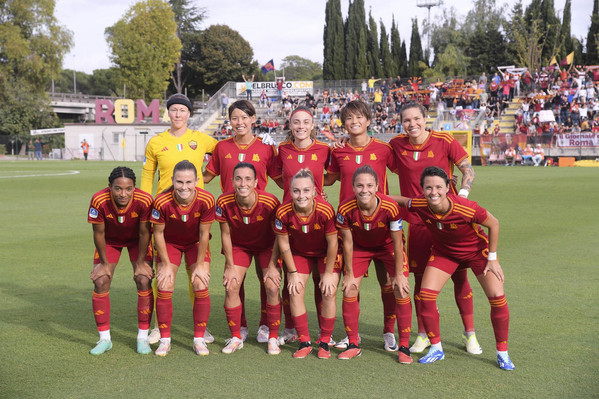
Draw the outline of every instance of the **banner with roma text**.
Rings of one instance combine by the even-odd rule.
[[[599,134],[586,132],[581,133],[576,133],[560,134],[556,135],[557,137],[557,146],[562,148],[573,147],[599,147]]]

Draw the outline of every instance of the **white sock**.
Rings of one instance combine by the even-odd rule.
[[[204,341],[204,337],[194,337],[194,341],[193,339],[194,344],[195,344],[200,341]]]
[[[431,350],[435,349],[438,350],[443,351],[442,345],[441,342],[439,342],[435,344],[431,344]]]
[[[170,337],[169,337],[167,338],[160,338],[160,342],[163,343],[169,343],[170,345],[171,339]]]
[[[146,340],[148,339],[148,335],[149,331],[148,329],[142,330],[144,329],[138,329],[137,341],[138,340]]]
[[[510,357],[508,355],[508,351],[496,351],[497,355],[503,356],[502,357],[506,356]]]
[[[99,331],[100,340],[104,340],[111,341],[111,337],[110,330],[106,330],[104,331]]]
[[[475,331],[472,331],[468,332],[464,331],[463,333],[466,338],[468,339],[472,336],[475,335]]]

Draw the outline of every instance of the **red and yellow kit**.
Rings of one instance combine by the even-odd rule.
[[[104,224],[106,244],[115,247],[127,247],[139,244],[139,224],[149,220],[153,199],[149,194],[135,187],[133,195],[128,205],[120,210],[111,197],[110,188],[107,187],[93,195],[91,201],[88,213],[88,222],[94,224]]]
[[[278,234],[289,235],[289,242],[293,254],[308,257],[325,257],[327,254],[327,244],[326,235],[337,235],[337,230],[335,224],[335,212],[332,206],[328,202],[318,197],[314,199],[314,208],[311,215],[304,217],[297,214],[294,209],[292,200],[283,203],[277,210],[274,231]]]
[[[339,174],[341,184],[339,198],[339,202],[342,203],[354,198],[352,183],[353,174],[356,169],[368,163],[374,169],[377,174],[379,182],[379,192],[385,194],[389,194],[386,169],[388,168],[395,173],[396,169],[393,153],[390,145],[379,140],[375,139],[371,139],[369,143],[363,147],[354,147],[347,143],[344,148],[336,148],[332,150],[330,164],[327,169],[327,172],[333,174]]]
[[[186,206],[179,204],[175,197],[173,189],[158,195],[155,200],[150,220],[154,224],[161,224],[165,225],[164,234],[165,242],[177,248],[182,249],[198,242],[199,240],[199,228],[200,224],[210,224],[214,222],[215,218],[215,204],[214,197],[208,192],[200,188],[196,188],[196,195],[192,203]]]
[[[233,191],[223,194],[218,198],[216,208],[216,220],[221,223],[226,222],[230,225],[231,240],[234,247],[238,247],[250,252],[261,251],[267,249],[272,249],[275,237],[272,227],[274,221],[276,208],[280,205],[279,200],[273,195],[267,192],[260,190],[255,190],[257,197],[254,206],[248,210],[241,209],[238,205]]]
[[[275,164],[276,150],[273,146],[264,144],[260,137],[255,137],[248,145],[240,145],[232,137],[218,142],[206,167],[206,171],[216,176],[220,176],[220,184],[223,192],[233,191],[232,179],[234,167],[240,162],[245,162],[250,163],[256,168],[258,184],[257,188],[261,190],[265,190],[268,182],[268,176],[276,176]]]
[[[307,168],[311,171],[314,177],[316,190],[319,195],[322,195],[324,174],[329,164],[329,160],[331,151],[328,145],[315,139],[311,145],[305,148],[299,148],[291,141],[286,141],[280,144],[278,150],[275,167],[276,171],[275,179],[282,175],[284,186],[284,192],[283,203],[291,198],[289,190],[292,177],[301,169]]]

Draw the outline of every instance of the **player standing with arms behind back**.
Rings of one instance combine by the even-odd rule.
[[[400,116],[405,134],[401,134],[393,138],[389,143],[393,149],[398,170],[401,195],[405,197],[415,197],[421,194],[420,177],[426,167],[434,165],[443,169],[452,178],[455,164],[463,175],[459,195],[466,198],[471,190],[475,175],[466,151],[449,133],[426,130],[426,109],[421,104],[412,102],[402,107]],[[414,292],[414,299],[418,323],[418,337],[410,349],[414,353],[421,353],[431,344],[426,334],[420,313],[421,301],[419,293],[425,266],[428,260],[432,243],[431,235],[422,221],[413,214],[408,213],[405,220],[409,223],[408,232],[408,246],[407,250],[410,271],[414,274],[415,283]],[[454,284],[454,297],[460,312],[464,328],[462,339],[468,352],[472,354],[481,354],[482,350],[476,337],[473,319],[473,296],[466,269],[458,269],[451,277]],[[449,187],[453,193],[457,192],[453,184]]]
[[[93,310],[100,339],[95,347],[89,352],[93,355],[100,355],[112,348],[110,332],[110,303],[109,292],[112,278],[123,248],[127,247],[134,272],[134,279],[137,287],[138,299],[138,324],[137,353],[148,355],[151,351],[148,341],[148,334],[153,308],[153,298],[151,284],[153,276],[151,251],[149,247],[150,237],[149,221],[152,201],[152,197],[142,190],[135,188],[136,176],[129,167],[116,167],[110,174],[108,187],[93,195],[88,213],[88,222],[92,224],[94,241],[96,249],[93,262],[94,266],[90,277],[94,283],[92,299]]]

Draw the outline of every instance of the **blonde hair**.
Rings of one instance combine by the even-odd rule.
[[[292,178],[290,182],[290,186],[293,184],[294,180],[302,178],[309,178],[314,186],[315,182],[313,174],[309,169],[305,168],[303,168],[298,171]]]

